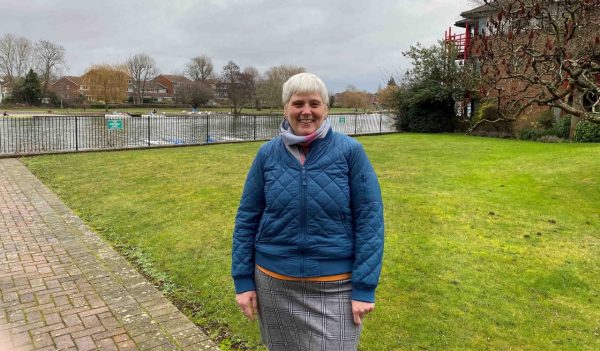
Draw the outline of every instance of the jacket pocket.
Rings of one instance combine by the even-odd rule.
[[[255,242],[259,242],[262,238],[263,240],[263,235],[265,231],[266,227],[267,229],[269,225],[272,221],[272,219],[269,215],[264,221],[261,220],[255,240]]]
[[[352,240],[353,234],[351,230],[351,229],[348,228],[348,223],[346,223],[346,216],[342,213],[340,213],[339,216],[341,223],[342,227],[344,228],[344,232],[349,240]]]
[[[361,179],[363,203],[381,202],[381,192],[378,180],[376,174],[373,172],[366,172],[361,174]]]

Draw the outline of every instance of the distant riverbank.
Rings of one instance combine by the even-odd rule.
[[[18,108],[4,108],[0,107],[0,113],[6,112],[10,116],[26,117],[39,116],[55,116],[75,115],[79,116],[90,115],[103,115],[107,113],[107,109],[75,108],[68,108],[62,109],[30,107]],[[263,109],[259,110],[255,109],[243,109],[240,114],[243,115],[283,115],[282,109]],[[156,108],[156,113],[168,115],[181,115],[192,114],[192,109],[172,108]],[[108,109],[108,112],[118,111],[133,114],[147,114],[154,109],[154,108],[136,107],[137,108],[113,109]],[[330,114],[342,113],[347,114],[377,112],[373,110],[369,110],[365,111],[352,108],[336,108],[330,110]],[[197,112],[231,113],[231,109],[227,108],[199,108]]]

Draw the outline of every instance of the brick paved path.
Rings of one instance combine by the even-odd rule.
[[[166,299],[129,264],[94,233],[16,159],[0,159],[0,350],[219,350],[213,342]]]

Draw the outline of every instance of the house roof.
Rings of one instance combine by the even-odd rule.
[[[162,84],[159,83],[159,82],[152,80],[150,80],[146,82],[146,89],[157,89],[161,88],[163,89],[167,89],[167,87]]]
[[[486,4],[477,7],[467,11],[462,12],[460,15],[465,18],[472,19],[476,19],[490,14],[496,12],[499,7],[505,7],[505,8],[509,6],[512,0],[498,0],[494,5]],[[525,0],[524,2],[525,6],[529,7],[532,5],[531,0]],[[560,2],[563,0],[555,0],[555,2]]]
[[[166,89],[168,88],[159,82],[154,80],[147,80],[145,84],[145,88],[146,90],[157,89]],[[131,83],[128,85],[133,85],[133,83]]]
[[[81,77],[75,76],[64,76],[63,78],[68,80],[78,85],[81,85],[82,80]]]
[[[491,6],[488,4],[484,4],[473,9],[466,11],[465,11],[460,14],[463,18],[474,19],[479,18],[490,13],[491,13],[495,12],[495,8]]]
[[[475,24],[480,18],[489,16],[491,14],[497,11],[497,7],[493,6],[489,4],[484,4],[467,11],[462,12],[460,15],[463,18],[455,23],[455,26],[465,28],[467,23],[471,25]],[[508,4],[510,0],[498,0],[496,5],[504,6]]]
[[[192,81],[183,76],[179,75],[170,75],[162,74],[158,76],[160,77],[164,77],[169,80],[175,82],[190,82]]]

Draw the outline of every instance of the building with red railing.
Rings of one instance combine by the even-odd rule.
[[[452,52],[456,54],[455,59],[461,64],[475,64],[473,58],[474,52],[473,48],[478,37],[485,36],[488,23],[495,10],[488,5],[483,5],[470,10],[465,11],[460,14],[462,18],[453,25],[457,28],[449,27],[444,34],[444,41],[449,53]],[[475,110],[477,101],[470,96],[465,96],[464,101],[460,102],[458,108],[466,117],[470,117]]]
[[[511,0],[498,0],[495,6],[484,4],[459,14],[462,18],[458,21],[444,33],[444,40],[449,52],[455,53],[458,64],[470,65],[478,74],[495,74],[500,77],[504,74],[497,70],[491,73],[482,68],[482,61],[478,60],[485,42],[494,42],[498,39],[488,33],[489,29],[497,25],[502,15],[498,9],[510,8]],[[528,81],[510,78],[502,81],[498,86],[507,91],[511,89],[515,91],[515,95],[505,97],[514,101],[526,97],[531,97],[542,91],[543,87],[532,84],[530,89]],[[555,39],[547,34],[535,34],[536,39],[530,42],[531,47],[540,52],[544,52],[543,46]],[[591,92],[581,93],[575,92],[565,97],[564,101],[569,100],[570,105],[574,99],[597,101],[597,96]],[[470,116],[476,107],[476,101],[470,96],[466,96],[462,104],[465,115]],[[526,33],[539,29],[536,19],[526,19],[525,31],[520,34],[524,39],[520,41],[526,43]],[[525,113],[534,115],[549,109],[545,104],[535,104],[528,107]],[[527,3],[512,2],[513,6],[522,6],[513,11],[525,11],[530,10],[542,3],[526,5]],[[550,13],[560,13],[561,8],[560,0],[551,4],[549,8],[543,8]],[[557,108],[553,108],[554,113],[557,117],[563,112]],[[563,91],[567,88],[568,82],[566,77],[562,84]],[[595,11],[591,18],[598,18],[598,7]],[[497,57],[502,60],[505,56],[496,53]],[[597,78],[600,85],[600,73]],[[543,73],[550,75],[549,71]],[[595,42],[598,43],[598,36]]]
[[[472,46],[475,40],[478,35],[485,36],[488,23],[495,11],[490,5],[482,5],[475,8],[461,13],[460,15],[462,19],[456,22],[453,26],[460,28],[453,31],[451,26],[445,33],[445,43],[454,45],[458,53],[457,60],[466,60],[470,58]]]

